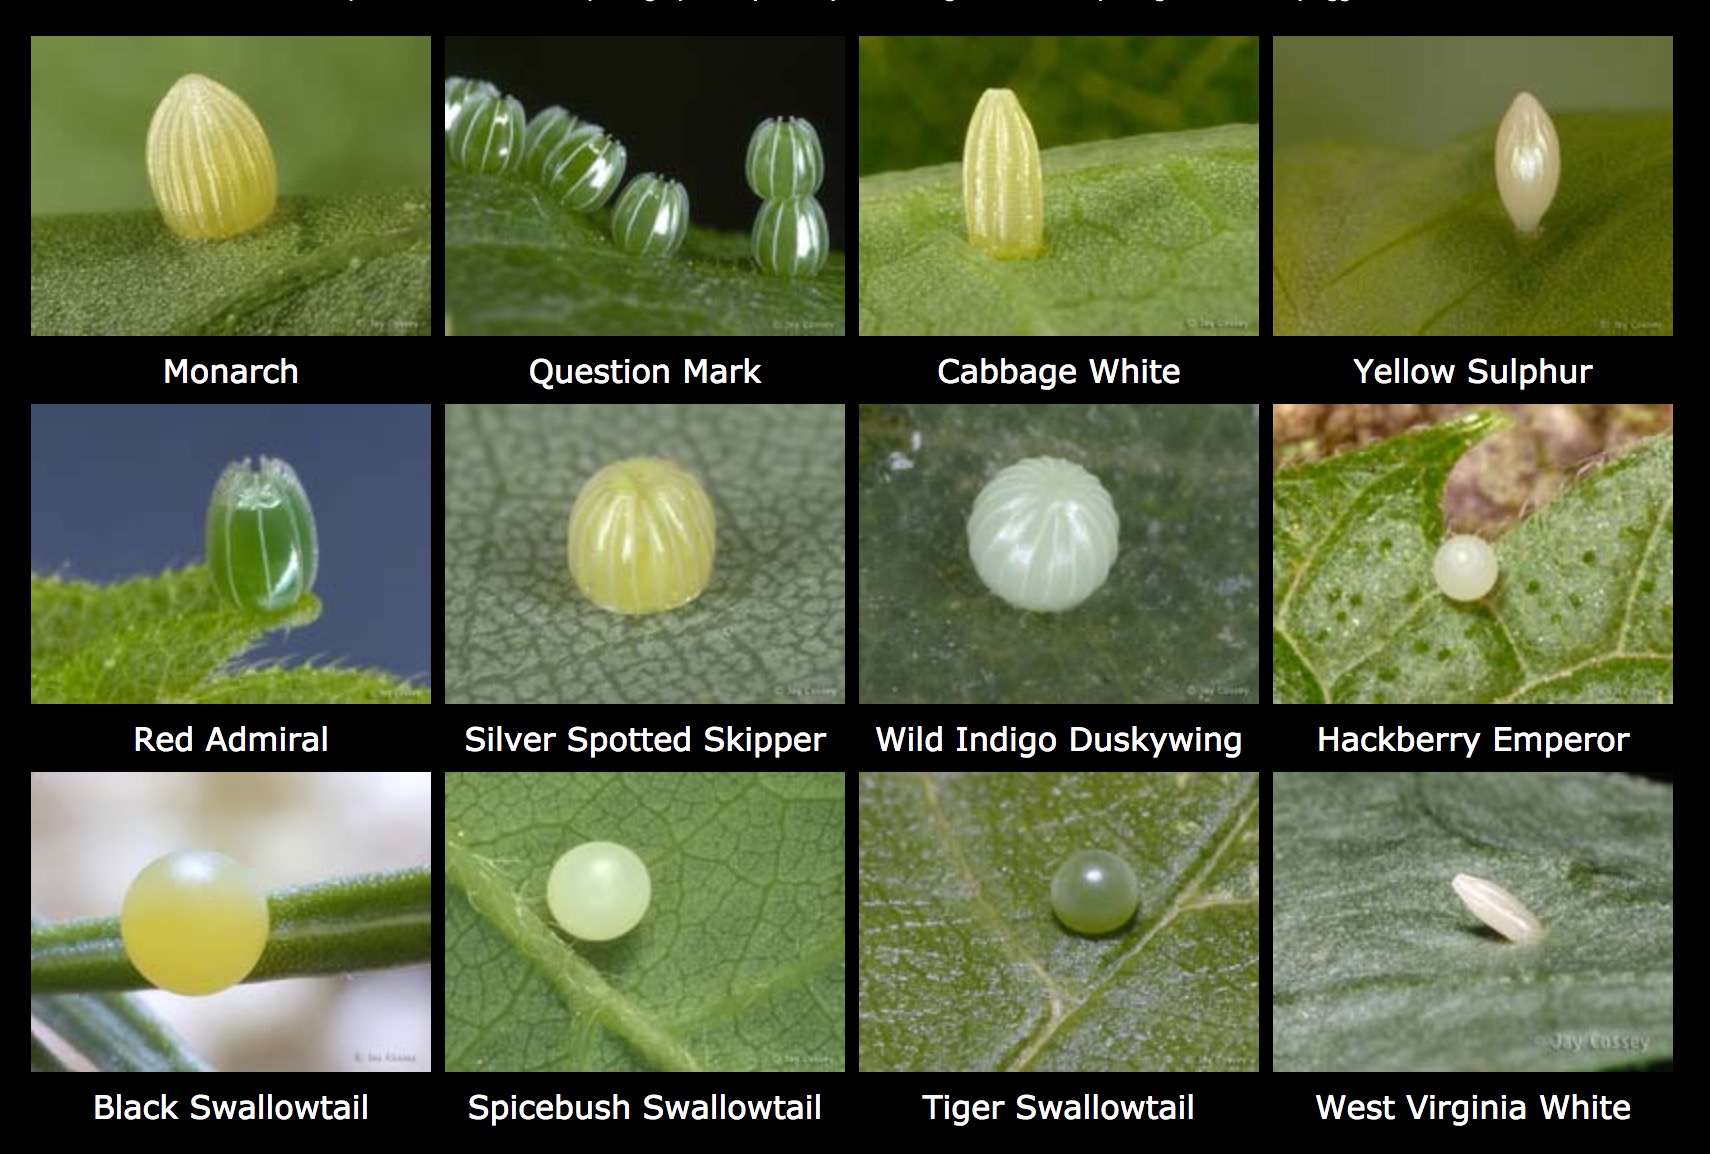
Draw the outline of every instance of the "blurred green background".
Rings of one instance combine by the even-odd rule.
[[[188,72],[201,72],[240,94],[261,120],[275,151],[281,196],[357,191],[426,183],[432,176],[431,144],[439,115],[433,89],[430,37],[31,37],[30,213],[37,214],[134,209],[152,206],[143,156],[147,129],[156,106],[174,82]]]
[[[1041,148],[1111,138],[1259,120],[1259,49],[1257,37],[973,37],[861,37],[859,45],[859,173],[864,175],[959,160],[972,109],[986,87],[1014,88],[1034,127]]]
[[[1343,37],[1277,37],[1273,44],[1272,140],[1278,146],[1319,139],[1410,146],[1429,146],[1480,126],[1493,130],[1517,92],[1531,91],[1554,117],[1568,111],[1673,109],[1673,37],[1439,37]]]

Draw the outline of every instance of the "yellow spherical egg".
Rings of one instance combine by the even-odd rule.
[[[245,868],[225,855],[211,851],[178,851],[155,860],[138,875],[126,893],[121,910],[121,935],[127,956],[138,971],[157,987],[179,994],[204,995],[218,992],[244,979],[252,971],[265,949],[270,923],[266,899]]]
[[[165,223],[173,232],[191,239],[220,239],[252,230],[271,217],[277,200],[277,177],[271,145],[257,117],[241,97],[219,83],[199,74],[188,74],[175,83],[158,106],[148,129],[146,155],[150,186]]]
[[[602,609],[619,614],[647,614],[673,609],[695,599],[709,583],[714,562],[716,530],[714,510],[705,490],[693,475],[672,461],[654,458],[632,458],[604,467],[585,483],[571,511],[568,534],[568,561],[571,574],[584,595]]]

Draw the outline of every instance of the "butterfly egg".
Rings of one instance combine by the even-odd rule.
[[[1104,850],[1082,850],[1072,854],[1062,863],[1052,881],[1051,892],[1053,909],[1059,920],[1071,930],[1085,934],[1102,934],[1118,929],[1134,916],[1139,902],[1139,885],[1132,867],[1118,855]]]
[[[520,166],[526,116],[520,102],[513,97],[478,91],[469,94],[460,107],[448,132],[449,156],[458,166],[469,172],[496,175],[513,171]]]
[[[1457,874],[1452,880],[1452,887],[1470,912],[1485,924],[1513,942],[1532,942],[1542,935],[1543,927],[1538,918],[1507,890],[1491,881],[1466,874]]]
[[[572,936],[589,941],[607,941],[628,933],[640,922],[650,905],[651,883],[647,866],[635,852],[617,843],[602,841],[583,843],[563,854],[551,869],[547,885],[548,906],[556,922]]]
[[[146,162],[151,191],[167,226],[178,235],[194,239],[220,239],[246,232],[265,222],[273,213],[277,198],[277,177],[272,149],[258,118],[238,95],[215,81],[198,74],[188,74],[175,83],[155,110],[147,135]]]
[[[622,180],[628,156],[625,147],[597,125],[583,123],[567,133],[543,160],[538,181],[569,210],[577,212],[592,212],[607,203]]]
[[[1036,257],[1044,247],[1043,188],[1040,153],[1034,131],[1013,90],[989,88],[978,102],[967,131],[964,152],[964,198],[969,244],[999,259]]]
[[[180,851],[161,857],[143,869],[126,892],[121,908],[120,927],[124,949],[133,966],[155,986],[178,994],[207,995],[224,989],[248,977],[265,949],[270,923],[266,899],[244,867],[222,854],[211,851]]]
[[[999,472],[977,496],[967,526],[969,555],[980,577],[991,591],[1019,608],[1044,612],[1060,612],[1076,607],[1104,583],[1117,554],[1119,521],[1109,494],[1095,476],[1077,464],[1055,458],[1029,458]]]
[[[673,462],[655,458],[632,458],[602,468],[582,487],[571,512],[568,533],[568,569],[583,594],[602,609],[619,614],[648,614],[672,609],[697,598],[709,582],[715,556],[716,528],[714,509],[702,485],[692,474]]]
[[[813,195],[769,199],[763,202],[756,216],[751,233],[751,254],[761,270],[775,276],[808,278],[816,275],[824,265],[829,252],[829,233],[823,209]]]
[[[550,106],[530,118],[524,132],[521,168],[525,176],[538,181],[550,160],[564,155],[572,141],[581,135],[598,135],[603,131],[599,126],[582,121],[559,106]]]
[[[1455,601],[1475,601],[1485,596],[1495,586],[1499,573],[1498,561],[1490,545],[1477,536],[1462,534],[1451,537],[1440,546],[1433,563],[1433,576],[1441,592]]]
[[[633,180],[618,198],[611,221],[613,239],[621,249],[633,255],[662,258],[671,256],[681,245],[686,237],[689,223],[689,201],[687,191],[681,183],[645,172]]]
[[[262,456],[259,469],[252,470],[247,459],[229,465],[218,480],[209,507],[206,526],[207,565],[218,591],[229,604],[253,612],[276,612],[289,608],[312,589],[319,563],[315,522],[303,485],[287,462]]]
[[[498,98],[500,94],[497,88],[490,82],[451,76],[444,81],[444,132],[446,147],[449,152],[452,126],[464,107],[475,96]]]
[[[801,117],[767,118],[759,124],[752,134],[745,159],[745,176],[752,191],[764,200],[812,195],[820,189],[824,173],[824,155],[818,135],[811,123]]]
[[[1495,148],[1495,168],[1499,192],[1505,208],[1518,230],[1525,235],[1535,234],[1556,193],[1561,171],[1560,147],[1553,122],[1539,101],[1528,92],[1521,92],[1514,99],[1499,126]]]

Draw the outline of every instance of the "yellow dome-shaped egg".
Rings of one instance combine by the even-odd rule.
[[[600,608],[620,614],[649,614],[676,608],[696,598],[709,583],[714,561],[716,529],[713,507],[702,485],[691,473],[673,462],[656,458],[631,458],[603,468],[585,483],[570,514],[567,563],[580,590]]]
[[[199,74],[188,74],[172,86],[156,110],[148,130],[146,156],[150,186],[165,223],[175,233],[191,239],[220,239],[246,232],[265,222],[273,214],[277,197],[277,178],[271,145],[257,117],[240,97],[219,83]]]

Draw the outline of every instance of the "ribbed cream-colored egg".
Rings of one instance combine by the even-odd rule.
[[[631,458],[603,468],[585,483],[571,511],[568,533],[568,565],[580,590],[600,608],[619,614],[647,614],[673,609],[698,597],[711,579],[716,543],[715,511],[704,489],[693,475],[674,462],[655,458]]]
[[[1044,251],[1043,189],[1041,155],[1033,129],[1013,90],[988,88],[979,100],[966,133],[964,152],[964,201],[969,244],[999,259],[1032,258]]]
[[[979,576],[994,593],[1020,608],[1044,612],[1060,612],[1076,607],[1104,583],[1117,554],[1119,521],[1109,494],[1095,476],[1079,465],[1055,457],[1028,458],[999,472],[977,496],[967,527],[969,552]]]
[[[146,160],[151,189],[167,226],[179,235],[194,239],[220,239],[246,232],[265,222],[273,213],[277,198],[277,176],[270,143],[257,117],[240,97],[219,83],[199,74],[188,74],[173,85],[155,111],[147,135]]]

